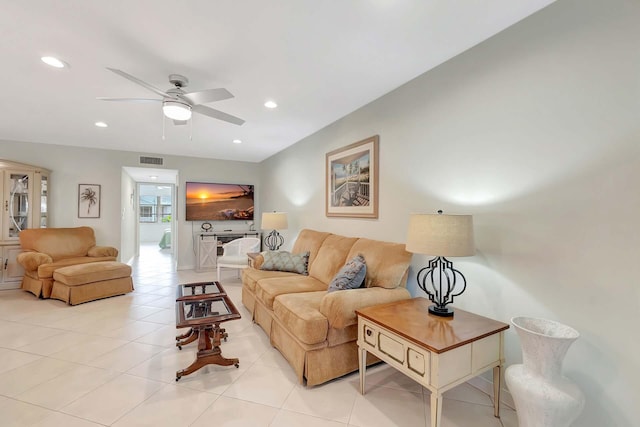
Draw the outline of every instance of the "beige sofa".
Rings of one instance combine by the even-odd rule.
[[[259,270],[263,260],[258,256],[252,268],[244,269],[242,275],[242,302],[251,313],[255,322],[260,325],[270,338],[271,344],[279,350],[292,366],[302,384],[305,379],[308,386],[320,384],[358,369],[356,309],[411,298],[405,287],[411,255],[402,244],[348,237],[311,230],[302,230],[292,249],[293,255],[309,251],[308,276],[285,272]],[[364,255],[367,266],[364,288],[327,292],[329,283],[346,262],[358,254]],[[367,363],[372,363],[376,360],[371,357]]]
[[[22,265],[25,271],[22,282],[22,288],[40,297],[50,298],[54,280],[53,275],[56,270],[65,267],[83,264],[106,261],[115,261],[119,252],[116,248],[105,246],[97,246],[93,228],[87,227],[78,227],[76,228],[56,228],[26,229],[20,232],[19,238],[23,252],[18,255],[17,262]]]

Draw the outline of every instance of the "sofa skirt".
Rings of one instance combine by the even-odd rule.
[[[247,286],[242,285],[242,302],[246,309],[250,312],[252,320],[253,320],[253,316],[255,307],[255,303],[256,299],[254,293],[247,289]]]
[[[358,350],[357,341],[352,341],[330,347],[325,344],[313,346],[308,346],[302,343],[290,334],[287,329],[280,324],[275,318],[271,325],[271,343],[287,360],[293,368],[301,384],[306,380],[306,386],[312,386],[319,385],[358,370]],[[379,359],[370,353],[367,353],[367,365],[378,363]]]
[[[52,290],[53,282],[53,278],[39,279],[35,279],[25,274],[22,280],[21,289],[25,290],[34,294],[35,296],[45,298],[50,298]]]
[[[61,300],[71,305],[73,305],[118,295],[122,295],[134,291],[132,277],[124,277],[85,284],[77,286],[69,286],[60,282],[54,282],[53,291],[50,298]]]
[[[253,321],[261,327],[270,339],[271,345],[279,351],[292,367],[300,383],[304,384],[305,378],[307,386],[318,385],[358,370],[358,352],[357,341],[353,340],[329,347],[326,341],[315,345],[308,345],[301,342],[290,333],[274,316],[272,311],[265,307],[245,285],[242,289],[242,303],[251,314]],[[367,365],[378,363],[379,359],[370,353],[367,353]],[[348,327],[350,334],[352,327],[357,329],[357,325]],[[330,330],[329,335],[335,333]]]
[[[273,312],[264,306],[260,301],[256,299],[253,312],[253,321],[261,327],[267,335],[267,336],[271,336],[271,329],[273,321]]]

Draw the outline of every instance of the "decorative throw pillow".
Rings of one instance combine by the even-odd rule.
[[[308,275],[308,263],[310,252],[308,251],[301,254],[292,254],[286,251],[267,251],[262,253],[264,261],[260,268],[262,270],[292,272],[304,275]]]
[[[334,291],[359,288],[363,284],[366,274],[366,263],[364,257],[360,254],[359,254],[347,262],[336,275],[331,282],[328,289],[329,293]]]

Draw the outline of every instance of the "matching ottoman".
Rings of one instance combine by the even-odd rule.
[[[53,274],[53,284],[51,298],[59,299],[73,305],[108,297],[127,293],[133,291],[133,284],[131,276],[131,267],[123,263],[112,261],[104,261],[70,266],[57,269]]]

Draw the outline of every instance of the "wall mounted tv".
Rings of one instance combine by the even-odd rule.
[[[235,220],[252,221],[254,216],[254,185],[193,182],[186,182],[186,210],[185,217],[186,221],[216,221]]]

